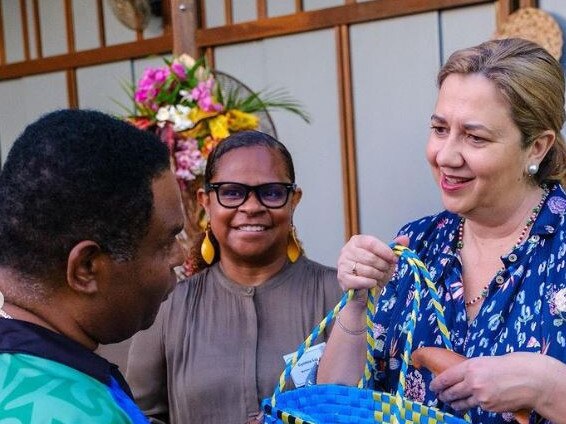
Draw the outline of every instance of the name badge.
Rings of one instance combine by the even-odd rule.
[[[303,355],[298,361],[292,369],[290,374],[294,384],[297,388],[305,385],[308,376],[315,365],[317,365],[324,350],[326,343],[325,342],[312,346],[305,351]],[[283,356],[285,363],[288,364],[296,352],[292,352]]]

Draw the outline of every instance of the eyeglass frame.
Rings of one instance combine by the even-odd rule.
[[[290,194],[295,192],[297,187],[296,183],[274,182],[265,183],[253,186],[237,182],[225,181],[227,182],[205,183],[205,192],[210,193],[208,192],[214,191],[218,202],[221,206],[227,209],[236,209],[242,206],[249,198],[250,193],[253,192],[256,198],[261,205],[269,209],[281,209],[288,203]],[[263,187],[276,184],[284,187],[287,192],[285,202],[280,206],[273,207],[265,204],[258,193],[258,190]],[[246,192],[242,202],[236,206],[227,206],[222,203],[218,194],[218,189],[224,184],[233,184],[244,188]]]

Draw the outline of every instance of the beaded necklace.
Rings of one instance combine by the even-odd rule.
[[[525,237],[536,220],[549,193],[549,189],[545,186],[541,186],[544,190],[540,201],[532,210],[530,215],[524,227],[521,232],[517,241],[514,245],[512,249],[513,250],[520,246],[523,242]],[[469,307],[487,296],[490,283],[488,282],[482,289],[479,295],[468,301],[465,301],[465,307]],[[456,246],[458,252],[460,252],[464,245],[463,242],[463,237],[465,218],[461,218],[458,228],[458,240]],[[498,276],[504,269],[504,266],[497,273]]]

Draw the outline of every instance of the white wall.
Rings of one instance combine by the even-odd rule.
[[[437,211],[442,206],[424,156],[424,150],[428,134],[428,125],[436,94],[435,78],[444,54],[457,48],[478,43],[489,38],[495,27],[495,12],[493,4],[455,9],[447,12],[421,14],[351,26],[352,74],[353,82],[361,232],[373,233],[386,240],[390,239],[402,224],[417,217]],[[237,77],[255,89],[285,87],[304,103],[314,119],[310,126],[291,116],[281,113],[273,114],[279,137],[290,149],[296,162],[298,181],[305,192],[295,220],[300,235],[311,258],[333,266],[344,240],[342,176],[339,133],[338,88],[336,77],[335,36],[332,30],[324,30],[219,48],[215,52],[216,67]],[[289,3],[268,2],[268,11],[277,15],[291,12]],[[209,8],[206,17],[217,25],[223,22],[223,9]],[[313,9],[322,5],[312,0],[304,6]]]
[[[343,218],[343,200],[338,116],[336,62],[334,44],[334,34],[332,29],[269,39],[262,42],[247,43],[216,49],[216,68],[231,74],[257,90],[266,89],[285,88],[291,95],[300,100],[313,117],[312,123],[308,125],[295,116],[282,112],[272,114],[279,138],[289,149],[294,159],[298,184],[303,190],[303,197],[294,218],[298,233],[309,257],[330,264],[335,264],[339,247],[343,242],[344,227]],[[320,57],[324,58],[322,66]],[[300,49],[292,48],[301,45]]]

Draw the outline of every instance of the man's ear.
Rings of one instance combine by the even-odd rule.
[[[106,256],[102,251],[100,247],[95,241],[85,240],[76,244],[70,251],[67,262],[67,283],[72,290],[86,294],[92,294],[97,292],[99,288],[100,271],[104,266]]]

